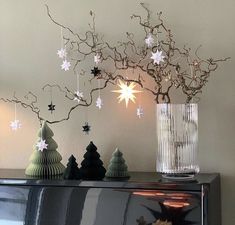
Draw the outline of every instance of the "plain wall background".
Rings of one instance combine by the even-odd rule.
[[[29,89],[40,96],[40,106],[45,116],[49,119],[65,115],[67,104],[65,104],[63,96],[55,92],[56,111],[52,116],[47,110],[47,106],[50,102],[49,93],[40,91],[40,87],[47,83],[56,83],[66,85],[75,90],[75,77],[72,72],[63,72],[60,68],[61,60],[57,57],[56,52],[60,47],[60,29],[50,21],[46,14],[45,2],[49,5],[52,14],[56,20],[76,30],[86,31],[90,20],[89,11],[93,10],[96,14],[97,31],[105,35],[106,39],[111,39],[115,41],[124,37],[126,31],[134,31],[141,40],[140,29],[134,21],[130,20],[130,14],[135,13],[144,15],[144,11],[139,5],[140,1],[128,0],[101,0],[97,1],[65,0],[32,1],[28,0],[15,1],[11,0],[0,0],[0,96],[11,97],[15,90],[18,96],[23,96]],[[235,194],[234,190],[235,182],[235,89],[234,63],[235,53],[235,32],[234,28],[235,14],[235,4],[233,0],[180,0],[176,1],[168,0],[146,1],[153,12],[163,11],[166,23],[172,28],[179,45],[187,44],[195,48],[202,44],[201,55],[206,58],[212,56],[216,58],[228,56],[233,57],[230,61],[222,64],[218,70],[212,74],[210,81],[203,92],[199,106],[199,158],[202,172],[220,172],[222,176],[222,205],[223,225],[235,224]],[[101,111],[93,107],[86,109],[80,109],[74,112],[71,119],[67,122],[51,126],[55,134],[54,138],[59,145],[59,151],[63,157],[63,163],[67,164],[67,158],[73,153],[80,164],[86,147],[91,139],[96,144],[106,166],[113,151],[117,146],[122,150],[131,171],[155,171],[156,132],[155,125],[155,105],[152,97],[146,93],[142,94],[142,104],[145,110],[145,116],[140,121],[136,116],[136,105],[132,104],[126,109],[124,104],[117,104],[116,95],[110,92],[113,87],[102,92],[105,104]],[[9,127],[9,123],[14,117],[14,105],[0,102],[0,168],[25,168],[36,140],[36,136],[39,125],[35,116],[28,110],[18,107],[18,116],[23,124],[22,129],[16,132],[12,132]],[[90,135],[84,135],[81,128],[86,119],[86,113],[92,128]],[[87,61],[87,67],[92,67],[94,63]]]

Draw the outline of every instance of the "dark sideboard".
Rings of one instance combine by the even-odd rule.
[[[152,172],[130,172],[131,179],[119,181],[115,180],[92,181],[70,180],[64,180],[60,178],[44,180],[29,178],[24,175],[24,170],[16,170],[0,169],[0,225],[145,225],[160,224],[160,221],[167,221],[169,225],[221,225],[220,181],[220,174],[197,174],[194,180],[184,181],[170,181],[162,178],[159,174]]]

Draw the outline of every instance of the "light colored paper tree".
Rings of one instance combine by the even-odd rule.
[[[57,143],[52,138],[54,135],[52,131],[49,127],[46,122],[43,122],[42,126],[39,131],[38,135],[38,139],[36,145],[34,146],[34,150],[30,158],[30,163],[26,169],[25,174],[31,176],[43,178],[48,178],[59,175],[63,174],[65,167],[61,164],[62,157],[58,151],[56,150],[58,147]],[[42,143],[44,143],[43,147]]]
[[[123,155],[121,151],[117,148],[116,149],[113,153],[106,173],[106,177],[111,178],[128,178],[130,177],[128,172],[128,168],[123,157]]]

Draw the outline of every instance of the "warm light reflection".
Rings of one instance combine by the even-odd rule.
[[[140,93],[142,91],[134,90],[134,89],[136,86],[136,84],[132,82],[129,84],[127,84],[123,82],[120,80],[119,79],[119,83],[118,86],[122,89],[118,90],[114,90],[111,92],[120,93],[119,97],[118,95],[119,103],[124,100],[125,100],[126,106],[127,107],[130,99],[134,104],[136,98],[134,94],[136,93]]]
[[[144,191],[140,192],[133,192],[134,195],[147,196],[165,196],[165,194],[161,192],[151,191]]]
[[[162,203],[166,206],[177,208],[181,208],[191,205],[187,202],[181,201],[174,201],[166,200]]]

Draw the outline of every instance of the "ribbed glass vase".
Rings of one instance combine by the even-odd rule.
[[[183,177],[192,176],[199,172],[199,167],[197,162],[198,150],[198,104],[157,104],[156,108],[157,124],[157,138],[158,142],[157,155],[156,168],[157,172],[159,172],[168,176],[179,177]]]

